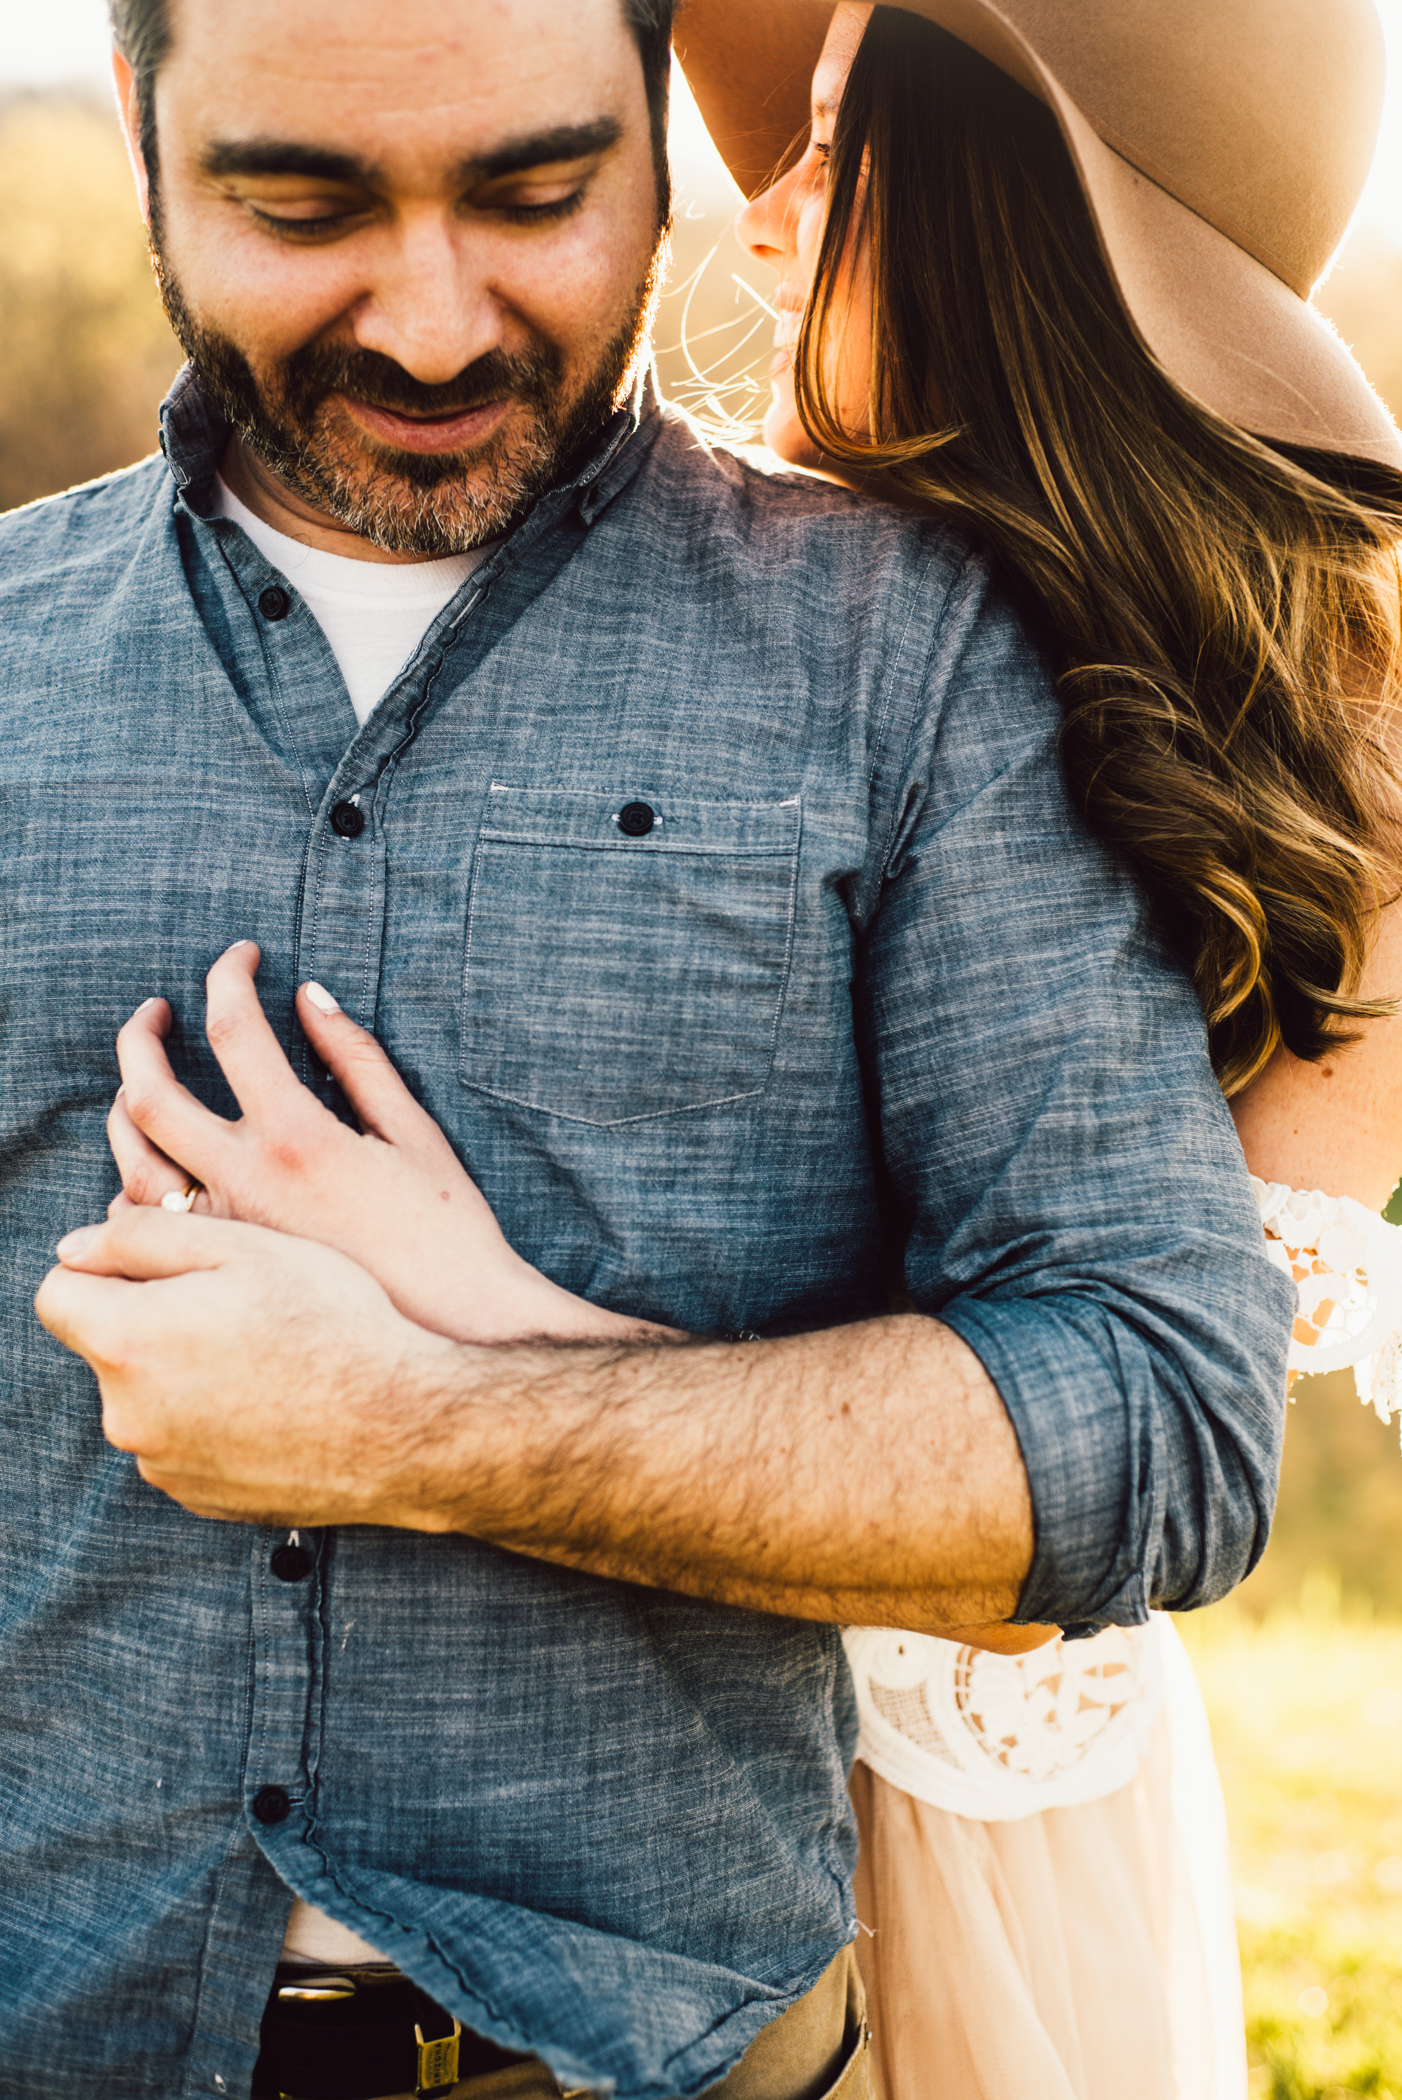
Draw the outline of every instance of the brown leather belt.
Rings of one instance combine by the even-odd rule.
[[[381,1964],[340,1968],[279,1967],[262,2023],[261,2048],[252,2086],[253,2100],[449,2100],[573,2100],[538,2058],[508,2052],[463,2027],[395,1968]],[[810,1992],[766,2027],[732,2071],[706,2095],[706,2100],[863,2100],[869,2091],[863,1999],[851,1948],[838,1956]]]

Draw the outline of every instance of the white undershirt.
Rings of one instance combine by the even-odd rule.
[[[362,725],[414,652],[426,631],[463,583],[492,550],[490,545],[459,555],[400,564],[366,561],[309,547],[261,521],[219,478],[216,482],[216,511],[239,525],[263,557],[291,582],[325,633],[343,677],[358,721]]]
[[[289,580],[322,627],[341,671],[358,722],[363,725],[440,612],[491,550],[490,546],[447,558],[400,564],[369,562],[308,547],[264,523],[219,479],[216,483],[217,512],[238,524],[266,561]],[[353,1932],[297,1898],[286,1929],[281,1958],[335,1964],[383,1961],[383,1955]]]

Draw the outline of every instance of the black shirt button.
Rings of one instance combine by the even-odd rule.
[[[366,820],[363,811],[352,802],[342,801],[335,805],[330,814],[330,822],[335,832],[344,839],[355,839],[363,832]]]
[[[630,837],[643,837],[653,829],[656,819],[654,810],[645,802],[635,801],[624,805],[617,819],[620,830]]]
[[[261,1788],[255,1796],[252,1803],[253,1814],[259,1822],[265,1825],[274,1825],[286,1819],[291,1810],[291,1801],[287,1792],[279,1786],[272,1785]]]
[[[273,1551],[270,1564],[273,1574],[284,1583],[296,1583],[305,1580],[310,1574],[314,1565],[313,1555],[306,1547],[285,1543]]]
[[[258,599],[259,609],[267,620],[274,622],[279,621],[286,617],[291,607],[290,595],[280,586],[272,585],[262,591]]]

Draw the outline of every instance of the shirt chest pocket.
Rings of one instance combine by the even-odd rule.
[[[693,1111],[759,1094],[772,1064],[792,944],[801,819],[799,798],[768,804],[707,802],[650,791],[536,789],[493,784],[474,855],[465,954],[460,1079],[479,1091],[576,1122],[605,1126]]]

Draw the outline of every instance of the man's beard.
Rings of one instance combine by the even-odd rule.
[[[436,557],[469,551],[512,530],[621,405],[646,345],[667,254],[661,239],[622,324],[588,374],[569,392],[561,351],[542,337],[524,353],[488,352],[447,383],[426,386],[380,352],[311,343],[285,359],[268,380],[260,380],[235,341],[194,318],[153,226],[152,256],[167,316],[206,394],[259,461],[292,493],[386,552]],[[509,398],[528,412],[524,428],[504,428],[469,452],[424,455],[378,442],[356,424],[336,395],[419,416],[441,416]]]

